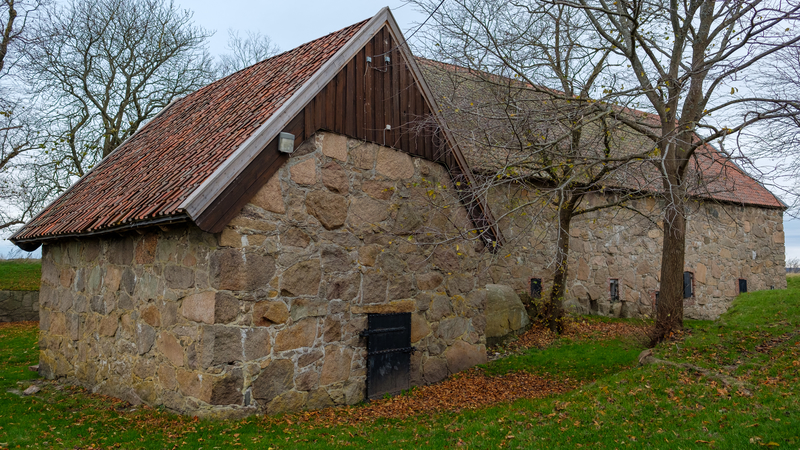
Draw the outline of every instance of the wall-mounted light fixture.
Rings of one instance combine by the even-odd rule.
[[[294,149],[295,136],[293,134],[284,132],[280,132],[278,138],[278,150],[283,153],[287,153],[289,154],[293,153]]]

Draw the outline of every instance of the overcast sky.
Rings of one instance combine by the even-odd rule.
[[[373,16],[382,8],[386,6],[390,7],[402,31],[406,34],[415,22],[423,22],[426,16],[415,10],[413,5],[408,5],[401,0],[382,1],[352,0],[337,2],[315,0],[269,1],[263,2],[248,0],[192,0],[178,3],[195,12],[195,22],[207,29],[217,31],[211,42],[211,54],[219,54],[224,52],[227,41],[227,30],[256,31],[269,36],[283,51],[292,49],[304,43]]]
[[[372,16],[385,6],[389,6],[402,31],[407,35],[416,29],[417,24],[425,20],[426,16],[401,0],[381,1],[359,0],[349,0],[345,2],[336,2],[316,0],[264,1],[242,0],[178,0],[180,6],[193,10],[195,23],[215,33],[210,42],[210,50],[213,55],[224,53],[227,41],[227,29],[242,31],[257,31],[268,36],[284,51]],[[800,221],[785,219],[786,251],[787,258],[800,258]],[[0,254],[7,254],[13,247],[8,241],[2,240],[0,244]]]

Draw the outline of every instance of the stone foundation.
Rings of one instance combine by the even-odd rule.
[[[39,320],[39,291],[0,291],[0,322],[35,321]]]

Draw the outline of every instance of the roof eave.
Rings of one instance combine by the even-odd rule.
[[[15,238],[21,233],[32,223],[43,215],[47,210],[69,194],[81,182],[101,166],[102,162],[108,159],[115,153],[119,151],[135,136],[145,127],[139,127],[132,135],[125,139],[122,143],[112,150],[110,154],[105,156],[102,160],[88,171],[56,198],[38,213],[29,220],[17,231],[10,236],[8,240],[21,249],[28,252],[36,250],[41,244],[41,241],[48,239],[46,236],[23,239]],[[170,103],[159,111],[148,123],[151,123],[165,112],[180,99],[174,98]],[[25,243],[26,247],[19,244]],[[26,248],[33,248],[30,251]],[[39,244],[32,245],[37,242]]]
[[[55,235],[48,235],[25,239],[19,239],[9,238],[10,241],[22,250],[30,252],[35,250],[45,242],[74,238],[84,238],[93,236],[124,232],[147,227],[168,225],[189,222],[190,218],[185,214],[181,213],[147,220],[143,220],[112,227],[98,229],[93,231]]]

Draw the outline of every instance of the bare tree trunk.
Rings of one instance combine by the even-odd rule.
[[[547,303],[545,306],[545,316],[550,330],[559,334],[563,332],[564,326],[563,322],[564,314],[564,309],[563,304],[568,273],[568,260],[570,240],[570,226],[573,214],[573,202],[569,201],[560,205],[559,212],[559,233],[557,242],[556,257],[556,267],[553,280],[553,286]]]
[[[682,329],[683,325],[683,275],[685,254],[686,221],[682,199],[679,186],[673,184],[672,191],[667,197],[664,215],[664,237],[662,249],[660,280],[660,288],[657,305],[657,312],[656,321],[652,337],[651,346],[669,337],[672,332]]]

